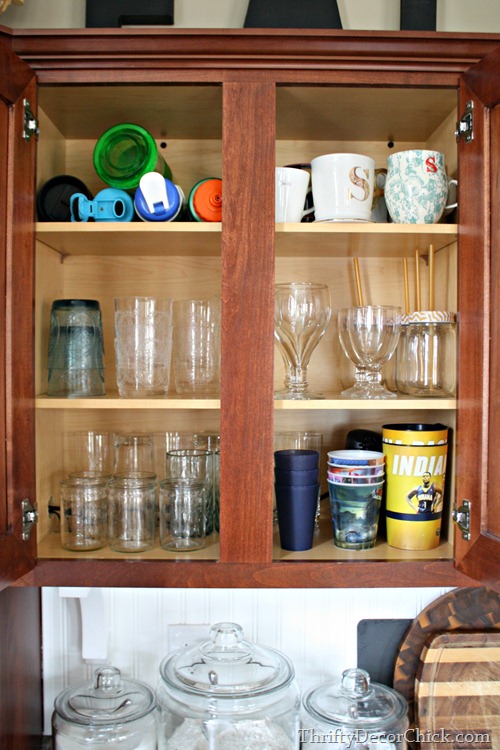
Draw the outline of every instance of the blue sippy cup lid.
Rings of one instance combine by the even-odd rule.
[[[148,221],[169,221],[175,218],[180,210],[183,198],[182,193],[178,187],[171,181],[160,174],[155,172],[149,172],[142,176],[134,198],[134,203],[136,211],[141,219]]]

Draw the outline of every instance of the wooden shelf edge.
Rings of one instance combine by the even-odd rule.
[[[55,234],[65,234],[72,235],[89,234],[93,236],[100,234],[104,236],[111,234],[134,234],[138,233],[142,235],[154,234],[158,235],[184,233],[216,234],[221,232],[221,222],[164,222],[150,223],[133,221],[135,222],[37,222],[35,228],[36,236],[43,240],[44,236]]]
[[[77,586],[179,588],[386,588],[476,586],[480,584],[457,570],[451,561],[438,560],[394,562],[323,562],[223,563],[212,561],[127,561],[125,576],[123,561],[78,561],[70,565],[67,560],[39,560],[32,571],[16,582],[15,586]]]
[[[329,222],[301,222],[297,223],[276,223],[276,232],[286,234],[290,233],[329,234],[354,234],[383,235],[392,236],[397,235],[426,236],[449,236],[456,237],[458,233],[458,224],[409,224],[387,223]]]
[[[362,399],[356,400],[347,398],[343,399],[337,395],[327,396],[322,400],[286,400],[274,399],[274,410],[302,410],[306,411],[313,410],[367,410],[384,411],[399,410],[403,407],[412,410],[449,410],[456,411],[458,402],[453,398],[434,399],[399,397],[395,399],[379,400]]]
[[[35,406],[37,410],[104,409],[131,410],[170,410],[174,409],[193,410],[201,410],[205,409],[216,410],[220,409],[220,399],[211,398],[203,399],[194,399],[167,397],[132,399],[120,398],[116,395],[112,395],[93,398],[59,398],[40,395],[35,398]]]
[[[38,222],[36,226],[36,239],[60,254],[64,258],[69,256],[134,257],[138,255],[138,246],[142,256],[162,257],[167,256],[219,257],[221,252],[221,224],[213,222],[168,222],[162,223],[130,222],[126,223],[116,222],[82,223],[56,222]]]

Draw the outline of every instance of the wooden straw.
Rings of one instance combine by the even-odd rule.
[[[429,275],[429,310],[434,310],[434,248],[432,244],[429,247],[428,271]]]
[[[419,311],[421,310],[421,296],[420,279],[419,256],[419,252],[418,247],[415,251],[415,268],[416,290],[416,310]]]
[[[358,257],[353,259],[354,264],[354,268],[356,281],[356,285],[358,306],[364,306],[363,294],[360,275],[359,262]]]
[[[407,316],[410,312],[409,287],[409,278],[408,265],[408,261],[407,257],[404,257],[403,260],[404,287],[405,312]]]

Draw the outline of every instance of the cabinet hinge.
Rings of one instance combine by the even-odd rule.
[[[23,136],[25,140],[30,141],[33,134],[37,140],[39,136],[39,126],[38,121],[33,114],[29,100],[25,99],[23,101],[24,114],[23,123]]]
[[[33,526],[37,523],[38,519],[38,513],[35,507],[30,503],[29,499],[22,499],[22,512],[23,516],[22,531],[22,537],[23,541],[27,541],[29,539]]]
[[[456,125],[455,135],[457,143],[462,138],[467,142],[473,141],[474,133],[473,127],[474,123],[473,101],[469,100],[466,105],[465,111],[463,115]]]
[[[463,500],[462,505],[457,508],[454,503],[452,514],[453,521],[455,522],[462,533],[462,538],[467,541],[470,541],[470,518],[471,502],[468,500]]]

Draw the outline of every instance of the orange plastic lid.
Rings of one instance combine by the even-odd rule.
[[[191,209],[195,217],[200,221],[215,222],[221,222],[222,216],[222,180],[218,178],[209,178],[198,183],[191,192],[189,203]]]

